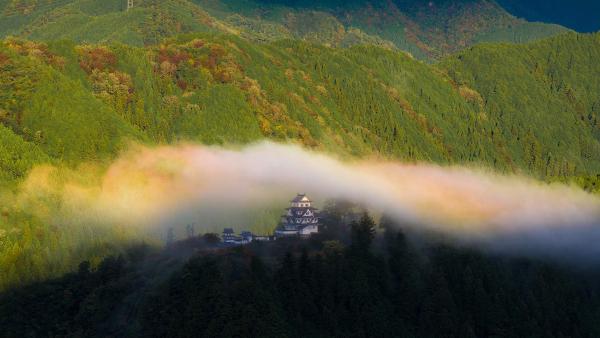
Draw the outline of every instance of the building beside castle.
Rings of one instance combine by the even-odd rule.
[[[243,231],[239,236],[235,234],[234,230],[231,228],[225,228],[222,235],[222,241],[227,244],[238,245],[247,244],[253,241],[255,236],[249,231]]]
[[[308,237],[319,232],[319,227],[320,223],[318,215],[318,210],[312,206],[312,201],[304,194],[298,194],[294,199],[290,201],[290,207],[286,209],[286,214],[282,216],[280,224],[275,231],[274,236],[257,236],[248,231],[242,231],[240,235],[236,235],[232,228],[225,228],[222,234],[222,242],[229,245],[239,245],[248,244],[254,241],[258,242],[269,241],[279,238],[288,237]]]
[[[294,199],[290,201],[290,207],[285,210],[287,210],[286,214],[282,216],[281,222],[275,233],[275,237],[279,238],[282,237],[298,236],[303,237],[308,237],[319,232],[319,224],[318,210],[312,206],[312,201],[304,194],[298,194]]]

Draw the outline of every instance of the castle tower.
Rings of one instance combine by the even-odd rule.
[[[304,194],[298,194],[294,199],[290,201],[290,207],[286,209],[286,214],[282,216],[280,225],[275,232],[275,236],[278,237],[299,236],[306,237],[318,232],[319,224],[318,209],[312,207],[312,201]]]

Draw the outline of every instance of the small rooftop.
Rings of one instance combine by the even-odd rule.
[[[305,202],[311,202],[309,198],[305,195],[307,194],[302,194],[298,193],[296,197],[291,201],[292,203]]]

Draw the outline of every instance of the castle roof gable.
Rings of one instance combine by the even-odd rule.
[[[304,194],[299,194],[290,202],[294,203],[305,202],[311,202],[311,200]]]

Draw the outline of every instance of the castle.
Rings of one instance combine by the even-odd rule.
[[[290,207],[285,210],[287,210],[286,214],[282,216],[282,220],[280,225],[275,232],[275,237],[283,237],[296,236],[307,237],[319,232],[319,218],[317,215],[317,209],[312,206],[312,201],[304,194],[298,194],[294,199],[290,201]]]
[[[275,231],[274,236],[257,236],[247,231],[243,231],[240,236],[236,235],[232,228],[225,228],[222,235],[222,239],[224,243],[238,245],[247,244],[253,241],[267,241],[285,237],[299,237],[306,238],[319,232],[320,220],[318,216],[318,210],[312,206],[312,201],[304,194],[298,194],[294,199],[290,201],[290,207],[286,209],[286,214],[282,216],[280,224]]]

